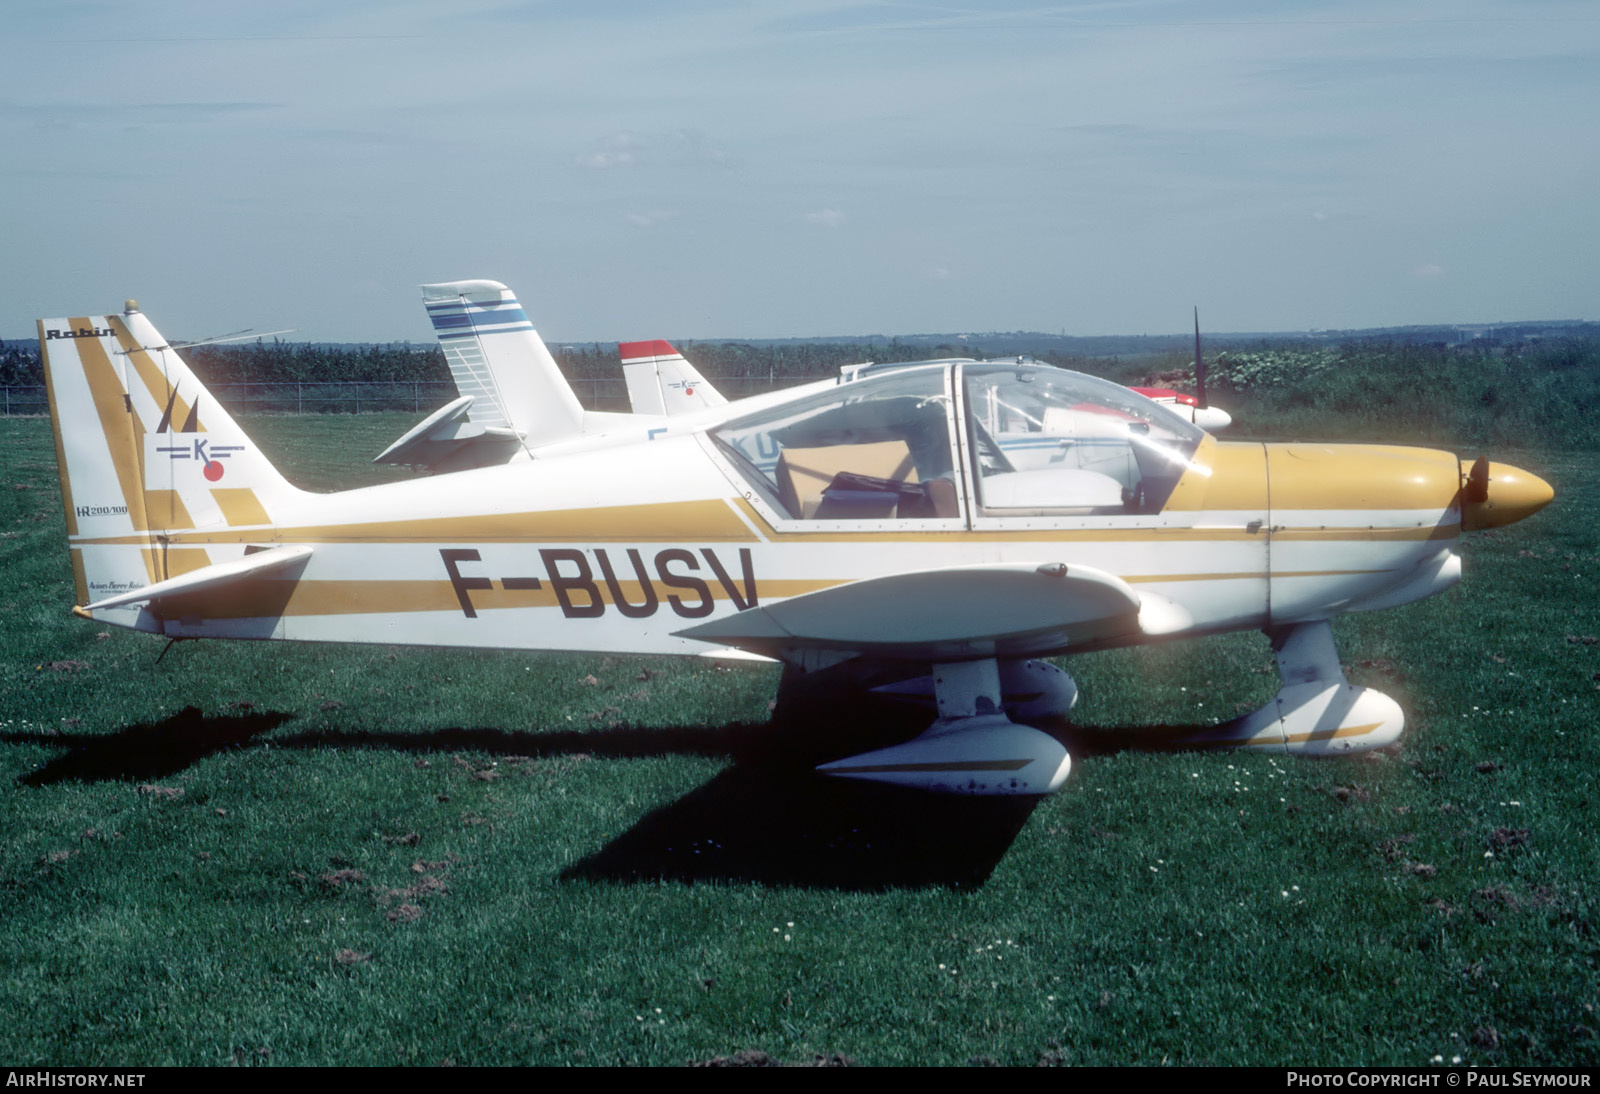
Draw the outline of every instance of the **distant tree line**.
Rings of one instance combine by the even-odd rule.
[[[418,345],[407,342],[360,345],[318,344],[260,340],[251,344],[198,346],[180,351],[198,376],[208,384],[311,382],[401,382],[449,380],[449,373],[438,345]]]
[[[6,344],[0,351],[0,384],[9,386],[42,384],[43,380],[37,349],[23,344]]]
[[[1230,436],[1262,435],[1349,438],[1354,434],[1401,443],[1470,444],[1529,447],[1600,448],[1600,338],[1560,337],[1508,344],[1488,342],[1457,344],[1364,340],[1335,345],[1268,344],[1207,355],[1207,393],[1236,418]],[[1145,382],[1194,391],[1192,362],[1178,355],[1158,364],[1143,378]]]
[[[1485,338],[1458,344],[1364,337],[1337,343],[1296,340],[1208,346],[1208,391],[1236,417],[1230,436],[1364,436],[1427,443],[1471,443],[1596,448],[1600,440],[1600,338],[1586,334],[1513,340]],[[292,343],[261,340],[251,344],[199,346],[183,351],[197,374],[212,385],[334,382],[446,382],[451,378],[438,346],[401,343],[358,345]],[[706,377],[724,381],[730,397],[764,389],[757,382],[793,383],[836,374],[842,365],[949,357],[986,357],[985,348],[964,342],[932,345],[891,340],[864,342],[680,342],[680,350]],[[1050,348],[1036,355],[1042,362],[1102,375],[1121,383],[1194,389],[1192,354],[1176,348],[1127,356],[1088,356]],[[567,376],[576,380],[619,379],[622,373],[615,343],[552,346],[552,353]],[[23,341],[0,344],[0,385],[35,385],[43,383],[37,348]]]
[[[261,340],[250,344],[197,346],[182,350],[185,360],[207,384],[309,382],[382,382],[449,381],[449,372],[439,347],[406,342],[363,345],[300,343]],[[841,366],[866,362],[891,362],[947,357],[983,357],[982,349],[962,344],[903,344],[892,339],[882,343],[828,343],[760,344],[741,342],[682,342],[677,346],[703,375],[720,378],[797,380],[836,375]],[[620,361],[615,343],[553,345],[550,350],[565,374],[572,379],[620,379]],[[0,382],[8,384],[42,384],[37,350],[24,344],[8,344],[0,361]],[[1053,363],[1081,367],[1089,359],[1060,353],[1040,357]]]

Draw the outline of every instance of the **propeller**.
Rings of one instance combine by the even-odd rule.
[[[1195,362],[1196,396],[1198,407],[1202,409],[1208,409],[1208,404],[1205,385],[1205,369],[1201,346],[1200,332],[1198,320],[1198,309],[1195,305],[1194,314],[1195,344]]]
[[[1470,504],[1480,504],[1486,502],[1489,494],[1490,463],[1485,456],[1480,456],[1473,464],[1468,475],[1462,494],[1462,502]]]

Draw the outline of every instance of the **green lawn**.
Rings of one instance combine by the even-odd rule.
[[[1548,477],[1558,500],[1532,521],[1469,539],[1463,586],[1424,603],[1336,622],[1351,678],[1386,689],[1406,706],[1410,727],[1397,751],[1330,761],[1138,750],[1138,727],[1197,724],[1259,704],[1277,685],[1265,639],[1252,634],[1070,660],[1082,689],[1073,775],[1059,794],[1035,803],[968,801],[818,780],[798,761],[814,744],[765,726],[776,671],[653,660],[276,644],[179,643],[102,628],[73,616],[50,427],[41,420],[0,420],[0,780],[7,837],[0,862],[0,1058],[8,1064],[679,1064],[759,1051],[788,1064],[843,1056],[861,1064],[1063,1063],[1480,1064],[1600,1064],[1594,781],[1600,657],[1597,455],[1494,453]],[[259,418],[248,426],[293,478],[320,488],[404,474],[364,463],[411,422],[410,416]]]

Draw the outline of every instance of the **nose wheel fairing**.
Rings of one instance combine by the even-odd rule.
[[[1327,619],[1268,629],[1283,683],[1271,701],[1249,714],[1185,738],[1183,743],[1197,747],[1214,747],[1318,756],[1347,754],[1385,747],[1398,739],[1405,726],[1404,712],[1392,698],[1373,689],[1351,685],[1342,671]]]

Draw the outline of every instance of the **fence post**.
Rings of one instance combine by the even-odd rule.
[[[297,393],[297,413],[303,413],[303,399],[301,382],[297,381],[296,385]]]

